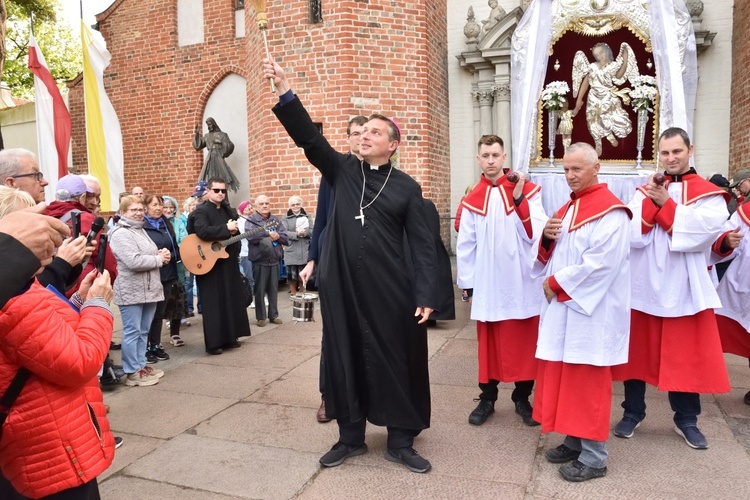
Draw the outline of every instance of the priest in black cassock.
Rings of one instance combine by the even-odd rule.
[[[250,329],[247,313],[243,301],[242,283],[238,263],[241,246],[240,241],[224,247],[230,257],[218,260],[212,270],[201,276],[196,274],[196,281],[200,294],[202,310],[205,347],[208,354],[221,354],[224,349],[241,347],[237,337],[250,336]],[[237,212],[225,201],[227,192],[226,185],[222,179],[213,178],[208,181],[207,201],[197,207],[188,219],[187,232],[207,241],[216,241],[225,240],[238,233]]]
[[[281,101],[272,109],[295,143],[303,148],[308,159],[334,188],[334,207],[322,252],[319,277],[323,323],[323,344],[327,359],[323,366],[328,387],[324,396],[327,416],[338,420],[340,439],[319,461],[326,467],[338,466],[347,458],[366,453],[365,422],[388,427],[386,459],[403,464],[412,472],[427,472],[432,466],[413,449],[414,437],[430,424],[430,395],[426,329],[424,324],[436,305],[436,252],[425,219],[421,188],[411,177],[391,165],[390,158],[400,143],[400,131],[392,121],[381,115],[373,115],[364,126],[360,148],[362,159],[336,152],[318,131],[298,98],[294,95],[280,65],[264,60],[265,77],[274,79]],[[403,239],[406,234],[412,256],[404,255]],[[413,278],[408,261],[413,260]]]

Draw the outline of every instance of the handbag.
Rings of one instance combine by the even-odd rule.
[[[249,307],[253,301],[253,291],[249,281],[244,275],[240,274],[240,278],[242,283],[242,293],[243,303],[245,308]]]

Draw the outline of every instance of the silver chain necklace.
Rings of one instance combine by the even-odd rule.
[[[391,174],[393,167],[391,163],[388,174],[383,185],[375,196],[368,204],[363,206],[364,197],[366,180],[363,165],[364,162],[361,159],[361,169],[363,180],[362,190],[361,197],[359,205],[359,216],[355,216],[355,220],[360,220],[362,226],[364,226],[364,210],[373,204],[375,200],[379,197],[387,183]]]

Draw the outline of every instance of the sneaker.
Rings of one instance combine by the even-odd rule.
[[[494,411],[494,402],[486,399],[479,399],[479,402],[477,406],[471,413],[468,420],[470,424],[479,426],[483,424]]]
[[[270,322],[274,324],[283,324],[283,320],[280,318],[277,317],[270,320]]]
[[[144,369],[142,369],[137,372],[127,375],[125,383],[126,386],[151,386],[156,384],[159,382],[159,378],[155,375],[151,374]]]
[[[118,449],[123,443],[123,438],[118,436],[115,436],[114,439],[115,445],[115,449]]]
[[[266,320],[258,320],[256,323],[257,326],[262,327],[266,326],[267,322]]]
[[[185,341],[178,335],[173,335],[171,338],[170,343],[175,346],[177,347],[185,345]]]
[[[616,426],[613,432],[615,436],[623,438],[630,438],[634,435],[635,429],[641,425],[641,421],[635,419],[630,417],[625,416]]]
[[[114,372],[114,377],[119,380],[121,378],[125,375],[125,372],[122,366],[123,365],[112,365],[112,368]]]
[[[151,350],[150,349],[146,351],[146,362],[150,364],[156,363],[158,362],[158,358],[156,354]]]
[[[404,464],[407,468],[409,470],[416,473],[423,473],[428,472],[431,468],[430,462],[422,457],[411,447],[405,447],[407,448],[392,449],[388,449],[385,454],[386,460],[397,463]]]
[[[192,325],[190,321],[188,319],[184,318],[182,320],[181,318],[180,326],[181,328],[185,327],[186,328],[191,326]]]
[[[152,350],[158,359],[159,360],[169,360],[170,356],[165,352],[161,344],[159,344],[159,345],[153,348],[152,349]]]
[[[520,415],[525,425],[530,426],[538,426],[541,424],[532,418],[532,414],[533,410],[531,405],[528,400],[523,400],[515,402],[515,412]]]
[[[159,379],[163,377],[164,375],[164,371],[160,369],[156,368],[152,368],[152,367],[147,365],[142,369],[145,371],[150,375],[156,376]]]
[[[120,343],[117,343],[113,341],[111,341],[110,344],[110,350],[121,350],[122,346]]]
[[[579,457],[581,452],[570,448],[563,444],[562,444],[557,447],[546,451],[545,456],[548,462],[553,463],[565,463],[570,461],[575,460]]]
[[[677,434],[684,438],[685,442],[693,449],[708,449],[708,441],[698,428],[694,426],[681,427],[675,426],[674,429]]]
[[[331,450],[321,457],[319,461],[322,466],[329,467],[334,467],[343,463],[347,458],[355,456],[361,455],[367,452],[367,445],[363,443],[361,446],[352,446],[339,442],[337,442],[331,449]]]
[[[101,391],[112,391],[116,389],[121,383],[119,379],[108,377],[102,377],[99,379]]]
[[[559,471],[564,480],[575,482],[581,482],[596,478],[604,477],[607,473],[607,467],[599,468],[595,468],[587,466],[576,459],[575,461],[560,467]]]

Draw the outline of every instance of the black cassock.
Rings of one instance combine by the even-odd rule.
[[[417,305],[436,308],[436,255],[432,238],[426,226],[421,188],[410,176],[394,168],[384,188],[372,205],[364,209],[364,224],[358,219],[363,185],[363,171],[366,180],[363,205],[367,205],[377,194],[387,179],[390,163],[373,170],[353,155],[344,155],[335,151],[318,131],[299,101],[297,97],[287,105],[274,107],[274,112],[297,145],[303,147],[310,162],[318,168],[334,189],[334,205],[320,259],[320,301],[323,324],[324,376],[327,382],[325,399],[327,416],[345,421],[356,421],[366,418],[372,424],[418,430],[430,427],[430,396],[426,329],[414,316]],[[412,256],[403,254],[405,231],[412,251]],[[409,261],[413,262],[414,279]]]
[[[238,260],[242,244],[238,242],[225,248],[229,255],[227,259],[219,259],[211,271],[201,276],[196,275],[196,280],[200,293],[203,320],[204,338],[206,350],[229,347],[236,342],[238,337],[251,335],[246,308],[243,303],[243,287],[240,275]],[[226,225],[230,219],[237,219],[236,211],[225,205],[218,207],[209,201],[199,205],[188,218],[187,230],[190,235],[194,233],[200,238],[207,241],[218,241],[228,239],[231,235]]]
[[[439,305],[436,310],[430,317],[430,319],[437,320],[455,320],[455,303],[453,283],[454,283],[449,254],[442,240],[440,233],[440,217],[435,205],[431,200],[425,198],[424,202],[427,226],[432,235],[437,255],[438,291],[438,297]]]

